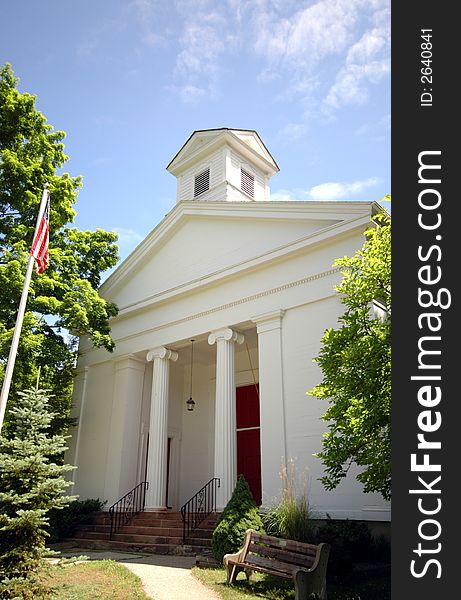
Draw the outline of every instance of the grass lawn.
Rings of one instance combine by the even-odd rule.
[[[144,600],[149,599],[143,591],[140,579],[124,566],[110,560],[66,564],[65,566],[52,566],[50,577],[44,582],[54,589],[49,600]],[[253,600],[262,598],[268,600],[294,600],[294,586],[291,582],[278,578],[255,573],[253,581],[247,582],[244,574],[240,574],[237,586],[227,586],[225,569],[207,568],[209,569],[195,567],[193,571],[194,576],[216,592],[225,600]],[[390,577],[381,575],[367,578],[354,583],[340,584],[329,584],[328,589],[328,600],[390,600]]]
[[[239,575],[237,586],[227,586],[225,569],[214,569],[194,568],[193,573],[198,579],[217,592],[225,600],[253,600],[257,598],[264,598],[270,600],[294,600],[294,583],[278,578],[255,573],[253,581],[247,582],[244,574]],[[340,584],[332,584],[328,586],[328,600],[390,600],[390,577],[384,576],[374,576],[356,583]]]
[[[86,599],[111,600],[143,600],[148,599],[143,590],[140,579],[124,566],[110,560],[101,560],[70,564],[63,566],[56,565],[52,567],[50,577],[46,579],[46,584],[51,586],[54,590],[49,600],[82,600]]]

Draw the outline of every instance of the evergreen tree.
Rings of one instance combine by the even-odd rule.
[[[247,528],[262,532],[264,531],[263,523],[259,514],[259,508],[256,503],[246,480],[243,475],[240,475],[230,499],[219,519],[214,530],[212,540],[212,553],[215,558],[221,562],[225,554],[236,552],[242,546]]]
[[[44,565],[45,544],[47,535],[48,511],[53,507],[57,508],[66,506],[73,497],[63,495],[64,490],[71,484],[63,475],[75,467],[62,464],[62,455],[66,448],[64,436],[50,433],[50,425],[54,415],[49,410],[49,401],[44,391],[37,389],[19,393],[20,403],[11,409],[9,437],[0,436],[0,598],[35,597],[39,595],[40,587],[37,576]]]
[[[116,307],[99,296],[97,289],[100,283],[100,274],[117,263],[116,233],[100,230],[82,231],[70,226],[76,215],[74,206],[81,183],[81,177],[72,177],[61,170],[68,158],[64,152],[64,132],[56,130],[36,108],[36,97],[18,90],[18,84],[10,65],[0,66],[0,386],[3,379],[3,370],[10,348],[28,258],[44,184],[48,181],[51,196],[49,265],[42,275],[33,274],[8,403],[5,426],[8,427],[8,408],[17,402],[18,391],[33,387],[40,367],[42,386],[52,392],[51,404],[56,416],[53,426],[56,431],[63,427],[71,406],[72,378],[76,355],[76,336],[85,334],[91,338],[95,346],[113,350],[113,342],[110,336],[109,318],[117,313]]]

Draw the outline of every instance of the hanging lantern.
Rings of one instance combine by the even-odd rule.
[[[191,351],[190,372],[190,396],[188,400],[186,401],[187,411],[191,412],[193,411],[195,406],[195,402],[192,397],[192,393],[193,373],[193,344],[195,340],[191,339]]]

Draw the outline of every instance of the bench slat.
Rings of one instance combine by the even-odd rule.
[[[286,571],[279,571],[274,568],[269,568],[253,564],[247,563],[235,563],[231,562],[231,564],[237,564],[245,569],[246,568],[257,571],[289,579],[293,579],[294,573],[289,573]]]
[[[317,546],[312,544],[304,543],[293,540],[287,540],[263,534],[252,533],[252,541],[266,544],[270,546],[281,548],[295,552],[299,552],[315,556],[317,551]]]
[[[248,549],[247,556],[250,554],[258,554],[267,557],[281,560],[281,561],[309,568],[313,565],[316,556],[312,556],[289,551],[284,549],[271,547],[251,542]]]
[[[248,555],[245,559],[245,563],[252,566],[256,566],[262,569],[267,570],[271,570],[286,574],[288,577],[292,577],[295,571],[299,570],[299,566],[293,565],[288,564],[274,559],[270,559],[258,556],[252,555]]]

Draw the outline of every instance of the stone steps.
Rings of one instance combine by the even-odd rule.
[[[54,544],[53,548],[59,549],[72,548],[103,550],[123,551],[128,552],[137,552],[157,554],[179,554],[184,555],[189,554],[196,555],[195,549],[167,544],[153,544],[137,543],[129,541],[124,542],[106,539],[73,538],[61,544]]]
[[[210,550],[213,529],[219,515],[212,514],[197,528],[183,544],[183,527],[181,514],[173,512],[145,512],[136,514],[129,523],[123,526],[110,538],[110,518],[107,512],[100,512],[95,514],[91,524],[86,524],[79,529],[73,538],[65,541],[73,546],[91,549],[107,549],[144,552],[159,554],[189,554],[196,555]]]
[[[177,537],[182,537],[183,533],[183,527],[159,527],[143,526],[128,524],[123,527],[123,533],[131,535],[153,535]],[[110,533],[110,525],[96,525],[89,528],[81,528],[79,532],[90,531],[100,533]]]

